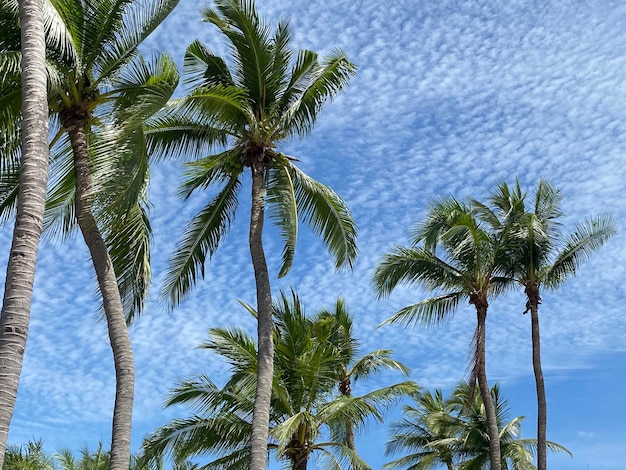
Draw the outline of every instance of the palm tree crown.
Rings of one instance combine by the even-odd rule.
[[[404,409],[405,418],[401,421],[392,424],[392,436],[387,445],[387,454],[396,454],[404,452],[408,454],[385,465],[389,469],[427,470],[444,464],[448,469],[471,470],[489,469],[489,439],[486,422],[486,410],[479,393],[471,392],[470,386],[462,381],[452,392],[449,398],[444,399],[441,390],[437,389],[434,393],[426,391],[414,395],[415,405],[406,405]],[[537,443],[536,439],[525,439],[521,437],[521,424],[524,418],[520,416],[508,421],[507,401],[503,397],[497,384],[491,388],[492,400],[495,406],[501,447],[502,468],[508,468],[514,470],[531,470],[535,468],[532,462],[533,455],[536,451]],[[569,453],[565,448],[553,442],[548,442],[550,450]]]

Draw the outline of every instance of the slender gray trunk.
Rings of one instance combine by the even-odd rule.
[[[265,470],[267,465],[267,446],[269,430],[270,405],[272,389],[273,373],[273,357],[274,356],[272,306],[271,289],[267,265],[264,253],[262,237],[264,218],[265,192],[265,167],[261,156],[252,161],[252,198],[249,243],[256,285],[258,324],[258,357],[257,384],[252,423],[252,432],[250,446],[249,470]]]
[[[116,390],[112,428],[110,470],[128,470],[130,463],[132,414],[134,390],[134,365],[133,354],[114,268],[105,243],[92,212],[92,189],[91,172],[85,130],[81,124],[67,127],[74,154],[74,168],[76,180],[76,195],[75,199],[76,215],[84,240],[89,249],[91,257],[96,273],[99,288],[102,296],[104,309],[116,372]]]
[[[27,338],[37,255],[42,226],[47,182],[49,152],[48,147],[48,117],[47,88],[45,68],[45,42],[42,4],[41,0],[19,0],[19,12],[21,27],[22,126],[21,169],[17,213],[7,268],[3,303],[0,318],[0,469],[3,464],[9,428],[14,409]]]
[[[490,470],[501,470],[501,454],[499,434],[496,413],[487,379],[486,370],[486,356],[485,351],[486,329],[487,303],[485,299],[484,304],[476,303],[477,317],[477,333],[476,337],[477,359],[477,377],[481,395],[485,408],[487,423],[487,429],[489,437],[489,444]],[[470,387],[474,387],[473,383]]]
[[[541,363],[540,338],[540,331],[538,307],[541,301],[537,284],[531,283],[526,286],[525,290],[528,300],[528,307],[531,313],[532,360],[535,379],[537,399],[537,470],[547,470],[547,439],[546,435],[547,425],[547,404],[544,381]]]

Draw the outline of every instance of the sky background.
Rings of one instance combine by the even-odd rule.
[[[374,268],[395,244],[409,244],[409,230],[424,217],[428,202],[439,196],[486,198],[499,182],[519,179],[524,189],[531,191],[541,177],[562,189],[565,228],[571,232],[576,222],[597,213],[611,213],[618,223],[618,234],[556,293],[544,293],[540,310],[543,360],[548,398],[548,438],[569,448],[575,456],[549,455],[551,470],[623,470],[626,459],[626,409],[623,405],[626,364],[625,268],[626,163],[626,4],[601,0],[520,1],[318,0],[264,0],[257,7],[266,19],[291,18],[294,46],[326,53],[339,46],[358,67],[358,73],[343,95],[325,107],[312,134],[302,141],[290,142],[279,150],[298,157],[303,171],[334,189],[348,204],[359,227],[359,256],[353,271],[336,273],[323,245],[302,227],[293,268],[285,279],[276,282],[281,246],[269,224],[265,239],[274,292],[293,285],[311,315],[342,296],[353,315],[363,352],[388,347],[412,370],[411,377],[424,387],[449,389],[465,376],[475,318],[470,305],[461,305],[451,321],[437,329],[375,327],[400,308],[428,296],[418,288],[398,288],[388,299],[377,301],[369,282]],[[30,334],[9,442],[18,443],[42,437],[48,451],[97,445],[100,438],[108,447],[114,392],[114,369],[104,322],[100,323],[93,271],[83,241],[77,237],[62,245],[45,242],[41,245],[34,296]],[[150,188],[154,286],[144,315],[131,328],[137,373],[133,445],[137,450],[144,436],[173,417],[186,416],[186,410],[161,408],[168,391],[181,379],[205,372],[217,382],[225,378],[223,364],[208,351],[196,349],[210,327],[238,325],[253,330],[253,321],[236,300],[254,304],[254,281],[247,243],[249,195],[244,187],[237,220],[194,291],[176,311],[170,313],[158,302],[158,291],[168,258],[187,221],[211,194],[201,194],[184,204],[176,197],[178,166],[172,163],[153,168]],[[535,436],[535,391],[531,365],[530,318],[524,314],[524,294],[516,292],[491,302],[488,321],[487,366],[490,382],[498,381],[510,403],[511,416],[525,415],[524,436]],[[148,49],[168,51],[180,65],[186,46],[197,38],[219,53],[225,48],[213,27],[200,21],[200,8],[210,3],[184,0],[147,43]],[[372,423],[356,443],[363,456],[375,470],[390,459],[383,457],[387,428]],[[12,226],[0,230],[0,280],[3,284]],[[401,415],[397,409],[389,412],[389,422]],[[377,384],[402,378],[389,374]]]

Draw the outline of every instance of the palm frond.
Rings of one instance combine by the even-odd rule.
[[[282,255],[282,262],[278,277],[284,277],[289,271],[293,261],[295,250],[298,231],[298,210],[293,181],[292,181],[289,169],[289,164],[287,161],[286,165],[277,165],[270,170],[266,185],[267,193],[267,200],[270,218],[279,229],[284,245]]]
[[[220,84],[224,86],[235,86],[234,82],[226,63],[221,57],[215,55],[205,46],[200,41],[196,40],[189,45],[186,51],[184,59],[185,84],[202,87]]]
[[[357,228],[348,208],[342,199],[328,187],[312,179],[292,164],[290,169],[300,216],[311,228],[316,235],[321,236],[328,250],[335,258],[336,269],[345,266],[352,267],[357,253],[356,240]]]
[[[170,266],[164,280],[162,290],[162,296],[172,308],[181,302],[196,282],[199,275],[204,277],[204,266],[207,254],[211,256],[217,249],[221,241],[227,232],[234,217],[237,205],[237,192],[240,186],[240,180],[234,175],[226,183],[224,187],[206,207],[191,220],[184,230],[184,234],[170,260]]]
[[[336,95],[348,84],[350,79],[356,72],[356,66],[348,61],[344,53],[337,49],[330,55],[321,60],[318,67],[310,71],[308,83],[304,86],[297,99],[291,103],[290,107],[285,113],[285,118],[282,124],[282,128],[288,130],[289,135],[305,135],[309,133],[323,104]]]
[[[430,298],[403,308],[396,313],[391,317],[380,324],[379,326],[398,323],[408,326],[418,322],[428,327],[440,325],[444,321],[455,311],[461,298],[465,296],[464,292],[460,291],[446,294]]]
[[[392,252],[386,255],[376,269],[372,278],[376,294],[380,297],[387,296],[401,283],[423,285],[431,290],[439,288],[448,289],[471,288],[471,280],[466,279],[463,273],[431,252],[421,248],[409,248],[396,246]]]
[[[551,267],[544,277],[544,284],[549,288],[555,288],[569,277],[574,274],[579,265],[591,255],[595,251],[602,247],[616,232],[615,224],[613,218],[609,215],[604,214],[585,221],[577,226],[574,232],[570,235],[566,241],[564,249],[558,254]]]
[[[366,378],[373,374],[377,373],[384,368],[398,371],[405,375],[409,375],[409,368],[400,362],[395,360],[391,356],[392,350],[375,350],[361,357],[355,361],[351,368],[351,376],[355,382],[362,378]]]

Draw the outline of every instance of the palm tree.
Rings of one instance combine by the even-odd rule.
[[[166,103],[178,83],[178,74],[172,60],[164,56],[148,62],[138,54],[138,46],[174,8],[179,0],[154,0],[150,2],[134,2],[130,0],[67,1],[49,0],[45,4],[47,31],[50,123],[53,130],[51,176],[44,226],[53,235],[66,236],[77,224],[90,252],[102,299],[116,371],[116,394],[113,417],[111,468],[127,470],[129,462],[134,381],[134,362],[126,324],[141,309],[150,280],[149,257],[149,241],[150,229],[146,214],[145,196],[148,173],[148,155],[142,126],[146,119]],[[4,168],[0,188],[0,211],[4,216],[13,209],[20,167],[14,164]],[[17,53],[6,50],[0,74],[10,73]],[[14,0],[3,0],[3,15],[9,15]],[[7,94],[2,100],[9,100],[13,94]],[[10,31],[3,30],[1,35],[11,35]]]
[[[16,28],[9,28],[10,19],[13,15],[5,13],[4,8],[0,9],[0,29],[13,32],[0,39],[0,58],[9,48],[21,51],[21,96],[25,98],[21,102],[21,164],[20,189],[12,243],[9,255],[0,321],[0,404],[0,469],[3,465],[9,427],[14,408],[27,338],[38,247],[42,229],[48,166],[48,144],[47,95],[45,67],[45,41],[43,13],[41,3],[34,0],[23,0],[19,2],[20,34],[15,34]],[[16,118],[20,112],[17,105],[18,99],[6,100],[0,99],[0,146],[8,154],[2,158],[17,160],[18,146],[9,144],[20,139]],[[4,97],[9,89],[18,89],[20,85],[15,73],[0,74],[0,96]],[[4,165],[0,160],[0,174]]]
[[[368,378],[384,369],[397,370],[407,376],[410,370],[403,364],[391,358],[392,350],[376,350],[359,357],[359,343],[353,335],[353,320],[348,311],[342,298],[338,298],[333,310],[324,310],[318,313],[314,321],[318,328],[322,328],[332,345],[336,348],[339,360],[337,373],[338,377],[338,391],[343,396],[348,397],[352,396],[352,383]],[[353,424],[348,422],[345,426],[346,444],[352,451],[356,451],[354,428]]]
[[[406,405],[405,410],[406,419],[392,425],[393,436],[387,445],[387,454],[409,451],[408,455],[387,464],[384,468],[395,469],[405,468],[413,470],[434,468],[439,464],[443,464],[450,470],[454,468],[465,470],[486,470],[490,468],[489,436],[487,431],[485,407],[479,393],[472,392],[468,384],[462,381],[455,389],[447,400],[443,400],[441,390],[436,390],[433,396],[429,391],[415,395],[416,406]],[[521,424],[524,418],[520,416],[508,421],[508,403],[502,396],[498,384],[491,388],[492,400],[495,406],[501,446],[501,467],[516,470],[533,470],[532,458],[537,446],[537,440],[521,438]],[[553,442],[548,442],[550,450],[569,453],[567,449]]]
[[[104,451],[102,443],[101,441],[95,451],[91,451],[87,446],[82,447],[79,452],[79,458],[77,459],[70,449],[63,449],[56,454],[54,456],[58,466],[62,470],[107,470],[110,465],[110,452]]]
[[[490,458],[492,470],[501,469],[500,450],[496,417],[487,380],[485,358],[486,320],[490,296],[500,294],[511,284],[512,279],[498,275],[507,253],[506,244],[511,227],[507,226],[496,232],[488,230],[481,225],[474,202],[464,204],[452,198],[445,198],[431,204],[426,220],[414,230],[413,247],[396,247],[392,253],[386,255],[375,271],[373,279],[378,297],[389,295],[399,283],[416,284],[440,293],[434,297],[403,308],[384,323],[410,324],[419,321],[428,326],[439,324],[453,313],[462,298],[467,298],[475,308],[477,316],[477,324],[474,336],[474,351],[470,385],[478,381],[481,395],[485,405],[490,441]]]
[[[441,390],[437,389],[433,395],[430,391],[423,391],[413,395],[416,405],[404,405],[404,417],[403,421],[392,423],[391,428],[392,436],[386,447],[386,456],[406,451],[410,453],[385,465],[385,468],[397,469],[404,468],[415,470],[432,468],[438,465],[445,465],[448,470],[453,470],[455,463],[458,459],[455,439],[460,432],[461,422],[454,412],[458,409],[443,397]]]
[[[351,266],[356,255],[356,226],[344,202],[331,189],[307,176],[295,165],[296,159],[279,151],[279,144],[291,138],[304,136],[311,131],[323,103],[341,91],[356,69],[339,50],[324,58],[309,50],[294,51],[290,46],[290,30],[287,22],[279,22],[274,31],[258,17],[253,0],[217,0],[214,8],[205,9],[204,20],[216,26],[229,42],[229,64],[197,41],[188,46],[185,59],[188,82],[195,88],[172,112],[152,122],[148,135],[152,149],[171,156],[220,151],[198,159],[189,165],[183,192],[186,197],[197,190],[213,186],[221,187],[218,193],[189,223],[171,261],[171,267],[165,279],[163,295],[171,306],[178,304],[204,272],[205,259],[215,252],[229,228],[237,208],[237,195],[244,175],[249,169],[251,176],[251,195],[249,245],[255,277],[258,318],[258,372],[250,458],[250,470],[265,470],[267,458],[266,449],[272,385],[273,357],[270,279],[262,239],[266,205],[271,219],[278,227],[285,242],[279,276],[286,275],[293,262],[299,217],[321,238],[335,258],[337,267]]]
[[[43,448],[43,441],[38,440],[36,441],[30,441],[25,445],[20,446],[14,445],[8,445],[4,457],[3,470],[54,470],[53,460],[46,454]]]
[[[293,291],[290,297],[282,293],[280,298],[274,305],[275,370],[271,404],[268,449],[295,470],[305,470],[311,458],[316,455],[325,460],[329,468],[340,468],[340,460],[347,459],[352,467],[358,469],[369,468],[356,453],[346,445],[342,431],[346,418],[359,427],[370,417],[381,421],[384,408],[400,396],[417,390],[413,382],[404,382],[356,397],[336,396],[333,392],[336,386],[338,365],[342,359],[328,337],[323,337],[314,321],[306,316],[298,296]],[[253,411],[258,363],[256,343],[244,332],[237,329],[213,328],[210,332],[210,340],[202,346],[220,354],[230,366],[232,374],[224,386],[219,388],[206,376],[184,382],[176,389],[167,402],[167,406],[183,403],[193,405],[195,413],[191,418],[175,420],[155,432],[143,445],[149,460],[170,453],[178,460],[192,456],[213,454],[218,456],[204,468],[237,469],[245,467],[251,449],[249,445],[252,431],[251,415]],[[247,306],[248,310],[256,315],[254,308]]]
[[[515,247],[507,271],[524,289],[527,299],[525,313],[531,312],[532,359],[536,385],[537,401],[537,466],[538,470],[547,470],[547,446],[546,442],[547,414],[547,403],[541,362],[540,345],[540,333],[538,307],[541,302],[540,287],[555,289],[562,285],[566,279],[574,275],[578,266],[609,239],[615,232],[615,226],[611,217],[606,215],[597,216],[578,225],[573,233],[564,238],[558,218],[562,216],[560,205],[562,200],[561,192],[545,180],[541,180],[536,187],[533,208],[516,222],[518,229],[511,234],[513,239],[509,246]],[[524,205],[526,195],[522,193],[518,182],[514,188],[509,188],[505,183],[501,183],[490,199],[492,210],[485,209],[486,219],[492,221],[495,228],[508,224],[511,217],[513,206]]]

